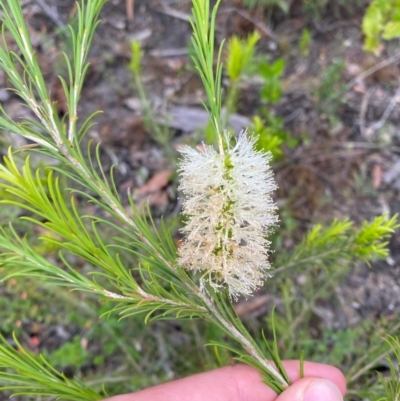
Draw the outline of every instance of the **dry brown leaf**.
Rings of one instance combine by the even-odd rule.
[[[376,189],[380,188],[382,181],[383,175],[382,166],[378,164],[375,164],[372,170],[371,176],[372,174],[372,179],[373,187]]]
[[[51,91],[50,89],[51,97],[52,101],[56,103],[56,107],[58,114],[63,115],[65,115],[68,111],[68,102],[63,87],[59,78],[55,77],[52,82],[51,85]]]
[[[150,196],[148,200],[150,205],[153,206],[163,207],[167,205],[169,200],[168,196],[167,191],[163,190],[155,193],[151,195]]]
[[[363,86],[359,84],[357,84],[353,86],[353,89],[355,92],[365,94],[366,92],[366,88]]]
[[[261,296],[256,296],[252,299],[248,301],[242,302],[239,303],[235,305],[235,310],[238,315],[243,316],[256,313],[259,309],[262,309],[270,299],[270,295],[259,295]]]
[[[160,191],[165,188],[168,184],[171,175],[171,171],[170,170],[166,170],[157,173],[144,185],[140,188],[138,192],[140,195],[153,194],[156,192]]]
[[[131,22],[134,20],[134,0],[126,0],[126,12],[128,21]]]

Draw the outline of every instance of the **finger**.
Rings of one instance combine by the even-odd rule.
[[[329,380],[317,378],[304,378],[297,381],[281,394],[275,401],[322,401],[320,400],[329,401],[343,401],[343,396],[337,385]]]
[[[261,382],[260,375],[257,370],[246,365],[236,365],[222,368],[199,374],[172,382],[157,386],[135,393],[113,397],[107,401],[205,401],[271,401],[275,400],[277,396],[275,392]],[[304,372],[306,376],[331,380],[340,390],[344,394],[346,386],[344,377],[338,369],[327,365],[309,362],[305,362],[304,367]],[[295,381],[299,379],[299,368],[300,366],[298,361],[283,362],[286,369],[291,380]]]
[[[304,377],[309,377],[326,379],[331,381],[336,384],[340,391],[343,396],[346,392],[346,381],[341,371],[335,367],[328,365],[312,362],[304,362]],[[300,377],[300,365],[298,360],[289,360],[283,362],[285,368],[292,383],[297,381]]]

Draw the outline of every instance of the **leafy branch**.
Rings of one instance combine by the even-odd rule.
[[[193,19],[190,20],[193,30],[192,43],[195,51],[193,56],[193,60],[195,67],[201,78],[206,94],[208,101],[208,105],[203,103],[209,115],[210,121],[214,130],[215,138],[210,138],[209,142],[213,143],[216,139],[220,139],[222,135],[222,122],[221,115],[222,93],[222,86],[221,82],[222,76],[222,69],[221,58],[223,43],[221,43],[218,53],[216,65],[216,69],[214,72],[214,41],[216,14],[221,0],[219,0],[213,9],[210,23],[210,3],[206,1],[193,0]]]
[[[390,217],[384,215],[377,217],[370,222],[364,222],[359,229],[355,228],[352,222],[348,219],[338,219],[333,221],[330,226],[324,227],[319,224],[315,225],[305,236],[301,243],[287,256],[279,257],[276,263],[277,267],[274,271],[275,275],[282,273],[287,270],[291,269],[302,270],[305,266],[328,266],[341,260],[350,263],[358,260],[367,263],[371,260],[385,258],[388,254],[388,240],[395,230],[400,227],[397,215]]]
[[[138,310],[145,313],[167,308],[168,314],[185,310],[188,315],[195,313],[204,313],[206,309],[196,306],[185,294],[185,289],[176,278],[169,276],[169,280],[174,280],[179,289],[168,294],[159,283],[162,274],[157,275],[149,269],[145,278],[145,269],[140,269],[142,281],[148,292],[141,288],[128,269],[123,265],[118,253],[114,255],[110,252],[110,247],[105,244],[97,227],[100,223],[107,224],[106,220],[87,215],[85,219],[90,221],[90,232],[78,211],[72,197],[69,208],[57,181],[54,177],[51,169],[44,183],[40,179],[40,169],[33,174],[28,156],[21,174],[10,151],[5,161],[5,165],[0,165],[0,186],[14,197],[0,201],[3,204],[7,203],[21,208],[33,214],[21,218],[45,229],[47,233],[53,233],[42,237],[43,241],[49,242],[84,259],[91,264],[103,270],[102,276],[106,277],[121,294],[110,291],[87,279],[70,266],[61,253],[60,258],[71,273],[67,276],[59,267],[48,262],[30,247],[26,241],[20,240],[11,226],[9,235],[5,230],[0,230],[1,248],[12,252],[0,254],[0,260],[7,271],[12,270],[6,278],[34,273],[38,277],[44,279],[52,277],[56,279],[56,284],[63,280],[63,284],[78,289],[95,292],[114,300],[125,303],[123,309],[125,315],[134,306],[141,302],[144,306]],[[120,244],[113,246],[138,255],[137,244],[132,240],[125,240],[120,236]],[[151,264],[153,269],[166,269],[160,264],[156,265],[152,258],[140,255],[143,263]],[[21,268],[20,256],[25,256],[25,268]],[[138,215],[139,224],[145,225],[144,220]],[[164,238],[169,234],[165,233]]]
[[[0,368],[5,370],[0,372],[0,388],[4,391],[12,391],[14,395],[38,395],[46,397],[56,397],[61,400],[88,401],[100,400],[107,396],[107,392],[102,395],[88,388],[82,381],[77,378],[70,379],[63,374],[55,370],[46,360],[42,355],[35,357],[22,347],[18,340],[14,337],[16,348],[13,347],[0,335]],[[11,368],[15,373],[8,372]]]

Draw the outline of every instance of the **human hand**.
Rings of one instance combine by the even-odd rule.
[[[299,361],[284,361],[283,364],[293,384],[278,396],[274,391],[261,382],[260,375],[255,369],[245,365],[230,366],[217,369],[146,389],[135,393],[116,396],[103,401],[342,401],[346,390],[346,384],[344,376],[337,368],[327,365],[310,362],[304,362],[304,378],[299,379]]]

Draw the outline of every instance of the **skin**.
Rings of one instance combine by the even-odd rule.
[[[346,384],[344,376],[337,368],[327,365],[310,362],[304,362],[304,378],[299,379],[299,361],[284,361],[283,363],[291,381],[292,385],[279,396],[267,386],[261,382],[259,373],[254,369],[246,365],[236,365],[217,369],[146,389],[135,393],[116,396],[108,399],[107,401],[242,401],[311,401],[317,400],[332,401],[341,400],[346,391]],[[307,392],[308,397],[303,396]]]

